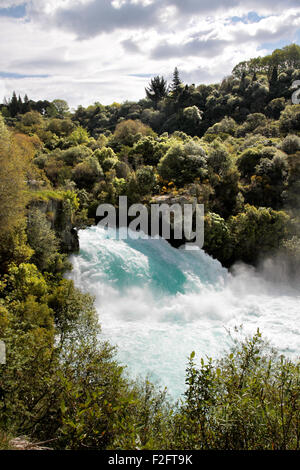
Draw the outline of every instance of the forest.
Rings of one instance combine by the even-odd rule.
[[[232,349],[220,359],[201,359],[201,366],[196,365],[194,351],[187,360],[185,395],[175,404],[166,391],[146,380],[133,380],[116,359],[114,347],[101,340],[101,311],[98,319],[93,297],[75,287],[65,276],[72,268],[68,256],[79,249],[76,231],[95,224],[96,209],[100,203],[118,204],[118,197],[126,195],[130,204],[141,202],[147,206],[163,197],[167,202],[196,200],[205,206],[205,251],[229,269],[240,261],[257,267],[269,255],[283,261],[291,284],[298,285],[300,268],[300,105],[293,102],[294,84],[300,77],[300,46],[292,44],[269,55],[239,63],[222,82],[210,85],[184,84],[176,67],[170,85],[163,76],[153,77],[145,91],[145,97],[137,102],[113,103],[106,107],[99,102],[72,111],[63,99],[34,101],[15,93],[0,106],[0,336],[6,347],[6,364],[0,364],[0,449],[11,449],[13,437],[26,436],[31,442],[45,442],[53,449],[137,449],[300,450],[300,363],[283,356],[270,347],[259,330],[253,337],[243,337],[237,331],[232,334]]]

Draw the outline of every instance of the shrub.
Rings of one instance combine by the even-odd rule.
[[[72,172],[73,178],[79,188],[83,188],[87,187],[90,188],[99,178],[103,177],[103,172],[101,167],[98,161],[95,157],[91,156],[87,158],[82,162],[77,164]]]
[[[191,183],[197,178],[203,178],[207,172],[207,165],[204,151],[201,146],[192,141],[185,144],[175,144],[169,149],[167,153],[160,161],[158,168],[158,172],[163,179],[167,181],[173,181],[176,185],[181,186],[187,183]]]
[[[273,253],[279,248],[281,241],[285,238],[287,230],[287,224],[289,220],[289,216],[283,211],[275,211],[269,208],[258,208],[247,204],[244,212],[230,218],[228,224],[235,248],[235,259],[244,261],[250,263],[257,261],[258,257],[266,254]]]
[[[287,134],[290,133],[297,131],[300,131],[300,105],[288,105],[281,114],[279,122],[280,124],[280,131]]]
[[[154,187],[156,183],[156,179],[153,167],[151,166],[146,166],[137,170],[136,175],[137,184],[140,194],[143,195],[150,194],[153,190]]]
[[[290,135],[286,136],[281,145],[281,149],[286,153],[290,155],[291,154],[293,154],[300,150],[300,137],[299,137],[295,135]]]
[[[175,419],[175,449],[205,450],[211,449],[220,450],[279,450],[298,449],[300,426],[298,416],[300,404],[299,382],[300,378],[300,365],[298,361],[294,363],[279,355],[264,342],[259,331],[253,337],[242,340],[235,339],[231,351],[220,360],[201,360],[201,366],[196,366],[194,359],[195,353],[191,354],[187,369],[185,400]]]
[[[32,260],[41,271],[46,270],[52,260],[58,249],[59,244],[54,232],[51,228],[51,225],[48,220],[46,215],[38,209],[31,209],[28,215],[27,235],[29,244],[34,251],[34,254]]]

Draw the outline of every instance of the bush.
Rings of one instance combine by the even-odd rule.
[[[280,246],[282,241],[286,236],[287,228],[287,224],[289,220],[289,216],[283,211],[275,211],[269,208],[258,208],[247,204],[244,212],[230,218],[228,224],[235,248],[234,255],[236,260],[241,260],[245,262],[252,263],[256,262],[259,256],[263,256],[267,254],[274,253]]]
[[[110,171],[111,170],[116,166],[119,161],[117,157],[108,157],[103,161],[102,166],[103,170],[105,173]]]
[[[281,114],[279,122],[280,124],[280,131],[287,134],[290,133],[297,131],[299,132],[300,130],[300,105],[288,105],[285,109]]]
[[[41,271],[46,270],[49,265],[53,260],[54,256],[58,250],[59,244],[54,232],[51,228],[51,225],[47,219],[46,215],[38,209],[31,209],[28,215],[27,235],[29,244],[34,251],[34,254],[32,260]]]
[[[108,158],[112,158],[116,159],[117,157],[117,156],[111,147],[103,147],[102,149],[98,149],[94,152],[94,156],[98,159],[100,164],[102,165],[105,159],[106,160]]]
[[[146,166],[137,170],[136,174],[136,178],[138,189],[141,195],[151,194],[153,190],[156,183],[156,179],[153,167],[151,166]]]
[[[263,156],[260,149],[256,148],[249,148],[245,150],[244,150],[237,160],[237,166],[241,174],[241,176],[245,177],[249,177],[254,174],[256,166],[258,165]]]
[[[74,165],[81,162],[88,157],[92,155],[92,150],[87,147],[83,145],[76,145],[78,146],[73,146],[62,152],[60,158],[68,165]]]
[[[230,231],[224,219],[217,214],[209,212],[205,217],[205,242],[204,247],[205,251],[216,259],[223,263],[228,262],[232,255],[233,248],[231,240]]]
[[[153,135],[154,133],[150,127],[144,124],[138,120],[133,120],[129,119],[121,122],[117,125],[114,134],[114,140],[123,145],[127,146],[131,146],[137,141],[136,137],[137,135],[144,136],[149,135]]]
[[[290,135],[286,136],[281,145],[281,149],[286,153],[290,155],[291,154],[293,154],[300,150],[300,137],[299,137],[295,135]]]
[[[167,143],[159,142],[152,137],[147,136],[140,139],[134,146],[129,156],[130,158],[130,162],[133,162],[135,166],[141,163],[154,166],[158,164],[160,160],[164,155],[169,147]]]
[[[300,378],[300,362],[294,363],[277,354],[262,339],[258,330],[254,337],[241,341],[236,339],[230,352],[220,360],[201,360],[201,366],[197,367],[194,361],[195,352],[191,356],[187,367],[185,401],[175,419],[175,448],[197,450],[294,450],[299,449],[299,440],[300,424],[298,419],[300,402],[299,382]]]
[[[197,178],[203,178],[207,172],[207,164],[204,151],[201,146],[192,141],[185,144],[176,144],[172,146],[161,160],[158,166],[158,172],[163,179],[167,181],[173,181],[176,185],[181,186],[187,183],[191,183]]]
[[[103,177],[103,172],[101,167],[98,161],[94,156],[87,157],[83,162],[77,164],[72,172],[73,178],[79,188],[83,188],[87,187],[90,188],[99,178]]]
[[[232,162],[228,152],[225,146],[217,142],[212,145],[208,155],[207,162],[208,166],[212,168],[215,173],[219,174],[226,173],[232,165]]]
[[[224,118],[219,122],[210,127],[206,132],[206,134],[229,134],[233,136],[235,133],[237,126],[237,125],[234,119],[226,116],[225,118]]]

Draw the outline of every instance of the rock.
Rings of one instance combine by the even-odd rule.
[[[19,437],[13,439],[9,441],[9,447],[13,450],[52,450],[51,448],[43,446],[44,443],[51,442],[49,441],[39,443],[35,443],[31,442],[25,437]]]

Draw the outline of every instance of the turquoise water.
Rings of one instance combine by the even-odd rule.
[[[253,334],[258,327],[269,340],[283,352],[293,356],[300,352],[300,325],[296,320],[299,315],[299,295],[279,289],[246,266],[238,266],[234,277],[216,261],[202,251],[175,250],[164,240],[113,240],[107,231],[99,227],[93,227],[80,232],[80,254],[71,258],[74,268],[70,276],[81,289],[89,292],[96,297],[96,305],[102,327],[101,337],[118,346],[118,359],[128,367],[128,373],[132,376],[145,375],[167,387],[170,393],[177,399],[184,390],[184,381],[187,358],[194,349],[198,358],[207,356],[218,357],[230,343],[228,330],[243,324],[245,333]]]

